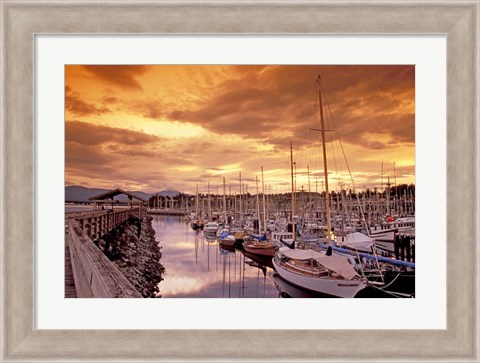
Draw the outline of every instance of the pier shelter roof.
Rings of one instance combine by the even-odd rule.
[[[134,201],[132,200],[136,200],[140,202],[147,202],[147,200],[132,193],[119,188],[117,188],[94,196],[93,196],[88,199],[91,201],[98,201],[112,199],[116,196],[119,195],[123,194],[127,196],[129,200]]]

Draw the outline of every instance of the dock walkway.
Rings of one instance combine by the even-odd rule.
[[[69,236],[65,235],[65,298],[77,298],[77,294],[74,279],[72,266],[71,261],[70,250],[68,241],[68,237]]]

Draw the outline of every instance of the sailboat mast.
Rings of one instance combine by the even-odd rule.
[[[262,185],[262,189],[263,207],[263,227],[266,234],[267,229],[266,224],[266,210],[265,193],[264,178],[263,169],[263,165],[261,168]]]
[[[394,204],[394,209],[395,213],[399,212],[397,210],[398,196],[397,198],[398,191],[397,186],[396,173],[395,166],[395,162],[393,162],[393,166],[394,180],[395,189]],[[400,209],[399,207],[398,209]]]
[[[208,182],[208,199],[207,197],[208,201],[208,218],[211,222],[212,219],[211,210],[211,206],[210,189],[210,182]]]
[[[330,205],[329,196],[328,177],[328,173],[326,153],[326,146],[325,129],[323,109],[323,103],[321,89],[321,77],[319,74],[317,78],[318,90],[319,103],[320,115],[321,126],[322,144],[323,155],[324,173],[325,186],[326,198],[326,207],[327,229],[327,235],[329,247],[331,244],[331,226]]]
[[[256,176],[256,200],[257,216],[257,220],[259,225],[258,226],[258,233],[260,234],[261,229],[260,220],[260,215],[259,198],[258,180],[258,176]]]
[[[224,221],[225,225],[227,222],[227,211],[226,194],[226,190],[225,177],[223,177],[223,203]]]
[[[292,215],[291,219],[292,223],[292,237],[293,241],[295,241],[296,235],[294,219],[295,209],[294,187],[293,160],[293,150],[292,141],[290,144],[290,148],[291,168],[291,180],[292,190],[291,195],[292,193],[291,199],[292,211]]]
[[[241,172],[239,172],[239,209],[239,216],[240,226],[243,226],[243,222],[242,203],[242,187]]]
[[[197,220],[199,217],[199,200],[198,189],[198,185],[197,183],[196,190],[196,202],[195,204],[196,216]]]
[[[311,195],[310,180],[310,174],[309,165],[307,165],[307,174],[308,184],[309,202],[309,215],[310,213],[311,215],[312,201]],[[310,215],[308,216],[312,217]]]

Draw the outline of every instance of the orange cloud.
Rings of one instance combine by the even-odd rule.
[[[105,143],[105,142],[132,145],[142,145],[160,140],[160,138],[156,136],[150,135],[140,132],[123,129],[91,124],[86,122],[76,121],[68,121],[66,124],[66,142],[74,141],[84,145],[95,145]]]
[[[67,86],[65,88],[65,106],[66,110],[70,112],[74,115],[81,116],[96,115],[100,115],[111,111],[107,107],[98,107],[92,104],[90,104],[81,99],[80,94],[76,92],[72,92],[71,87]]]
[[[140,81],[136,78],[146,73],[150,68],[150,66],[144,65],[85,65],[84,68],[99,80],[108,84],[125,89],[137,90],[139,91],[143,89]]]
[[[216,66],[200,65],[96,66],[66,66],[66,120],[81,118],[81,121],[66,121],[67,168],[69,181],[80,180],[85,183],[107,183],[113,177],[151,189],[167,184],[183,190],[193,190],[192,184],[207,182],[219,177],[236,178],[238,171],[221,169],[221,165],[234,165],[242,170],[245,180],[253,181],[261,164],[268,170],[278,170],[269,176],[269,182],[288,186],[289,170],[289,144],[293,141],[295,158],[299,173],[304,173],[308,164],[312,173],[322,174],[323,165],[320,148],[320,134],[310,129],[320,128],[316,76],[322,74],[325,99],[325,113],[326,129],[336,129],[341,138],[350,164],[357,178],[363,183],[377,183],[381,163],[390,164],[397,162],[397,180],[410,182],[414,181],[415,121],[415,67],[411,65],[363,65],[338,66],[334,65]],[[342,153],[334,147],[336,132],[327,132],[329,158],[333,159]],[[88,158],[105,166],[102,178],[102,170],[91,170],[88,166]]]

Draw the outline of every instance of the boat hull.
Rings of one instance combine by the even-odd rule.
[[[191,222],[191,227],[194,231],[195,230],[203,229],[203,224],[195,222]]]
[[[243,247],[245,251],[252,254],[256,254],[260,255],[273,257],[275,253],[275,247],[273,246],[269,246],[263,247],[256,245],[252,245],[245,243],[243,243]]]
[[[373,238],[383,239],[392,240],[395,238],[395,233],[397,233],[399,231],[395,229],[387,229],[381,230],[383,229],[373,229],[373,227],[370,231],[370,237]]]
[[[380,254],[386,253],[387,254],[394,254],[395,252],[395,245],[394,241],[378,240],[374,239],[375,244],[376,252]]]
[[[217,230],[209,229],[204,228],[203,231],[204,235],[210,237],[215,237],[216,239],[217,235]]]
[[[222,246],[233,247],[235,244],[236,240],[234,239],[219,239],[219,241]]]
[[[353,298],[360,291],[366,287],[365,281],[359,280],[350,280],[332,279],[312,277],[291,272],[280,266],[276,262],[274,258],[272,262],[277,273],[286,281],[293,285],[307,290],[324,294],[335,297],[348,298]]]

